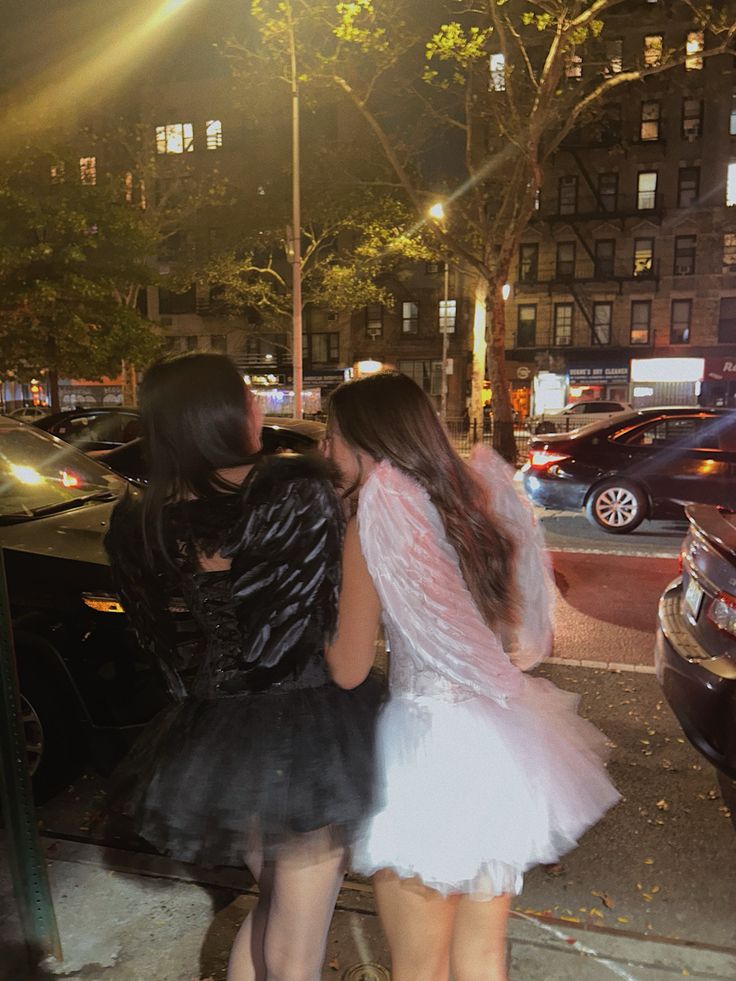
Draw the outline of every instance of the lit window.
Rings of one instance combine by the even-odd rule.
[[[209,150],[219,149],[223,145],[222,132],[222,124],[220,120],[210,120],[206,122],[206,148]]]
[[[645,278],[649,277],[653,274],[654,240],[650,238],[637,238],[634,243],[634,254],[633,275],[637,278]]]
[[[583,73],[583,65],[582,56],[575,54],[571,54],[568,58],[565,71],[567,78],[578,81],[582,79]]]
[[[701,135],[702,119],[702,100],[694,98],[683,98],[682,125],[682,138],[692,141]],[[732,122],[732,128],[736,123],[736,102],[732,102],[731,118]],[[731,132],[736,132],[733,128]]]
[[[623,39],[618,38],[608,41],[607,46],[607,65],[604,73],[607,75],[612,75],[621,73],[623,69]]]
[[[402,333],[407,334],[416,334],[418,330],[418,304],[413,301],[407,301],[402,303]]]
[[[651,301],[632,301],[631,306],[630,341],[631,345],[645,345],[649,343],[650,339]]]
[[[596,302],[593,306],[593,340],[595,344],[607,345],[611,342],[612,308],[612,303],[608,302]]]
[[[96,157],[90,156],[88,157],[82,157],[79,159],[80,175],[80,180],[83,185],[96,185]]]
[[[519,283],[532,284],[537,282],[538,274],[538,262],[539,246],[535,243],[521,245],[519,253]]]
[[[685,67],[687,71],[698,70],[702,70],[703,66],[704,36],[703,31],[692,31],[687,34],[686,45],[686,54]]]
[[[655,208],[656,202],[657,180],[657,172],[641,172],[638,174],[637,187],[637,210],[651,210]]]
[[[645,35],[644,42],[644,64],[648,67],[656,67],[660,65],[662,60],[664,38],[662,34]]]
[[[124,192],[125,200],[128,204],[133,202],[134,186],[132,172],[129,171],[124,174]]]
[[[692,300],[673,300],[671,308],[670,339],[670,343],[675,344],[682,344],[689,343],[690,339]]]
[[[660,137],[660,117],[661,109],[659,101],[646,101],[641,104],[640,133],[640,141],[657,141]]]
[[[50,174],[51,182],[57,184],[63,182],[65,174],[65,167],[63,163],[58,163],[60,164],[50,166]]]
[[[180,154],[186,152],[192,152],[194,148],[193,139],[193,123],[173,123],[156,127],[156,150],[159,155],[170,154]]]
[[[736,272],[736,233],[725,233],[723,237],[723,259],[722,259],[724,270],[729,271]]]
[[[572,304],[563,303],[554,305],[554,344],[557,346],[569,346],[572,342],[573,312],[573,308]]]
[[[490,56],[490,82],[489,87],[491,91],[502,92],[506,90],[505,69],[505,57],[503,53],[492,53]]]
[[[456,323],[457,301],[454,299],[443,300],[439,301],[439,327],[440,333],[454,333]]]
[[[726,189],[726,202],[727,206],[736,206],[736,161],[728,163]]]

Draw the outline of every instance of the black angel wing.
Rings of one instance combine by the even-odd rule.
[[[116,589],[135,633],[139,645],[159,666],[170,694],[175,699],[182,699],[187,692],[177,664],[178,651],[176,630],[170,609],[172,589],[163,574],[150,570],[143,561],[143,543],[140,513],[140,492],[130,489],[113,510],[105,540]]]
[[[305,649],[321,650],[336,628],[343,527],[342,510],[329,480],[326,467],[320,460],[305,456],[282,456],[266,460],[247,483],[243,501],[243,518],[234,542],[226,551],[231,560],[231,587],[244,644],[243,656],[246,663],[267,669],[282,662],[296,660]]]

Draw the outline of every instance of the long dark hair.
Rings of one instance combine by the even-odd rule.
[[[216,471],[244,464],[260,447],[253,445],[249,423],[249,408],[252,399],[234,363],[224,355],[213,353],[192,353],[161,360],[149,368],[142,381],[140,395],[144,434],[144,452],[148,462],[150,478],[143,499],[142,521],[146,559],[152,563],[155,550],[171,563],[164,543],[161,512],[166,502],[190,498],[205,498],[219,491],[233,489]]]
[[[466,585],[486,622],[492,626],[500,622],[515,623],[516,611],[512,588],[513,545],[487,512],[484,489],[454,449],[430,399],[412,379],[398,372],[383,372],[341,385],[330,397],[329,415],[348,444],[365,452],[376,461],[387,460],[419,483],[426,491],[441,516],[447,535],[457,554]]]

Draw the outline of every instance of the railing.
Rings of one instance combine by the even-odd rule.
[[[500,440],[495,437],[501,436],[497,429],[494,433],[494,422],[492,418],[485,417],[483,427],[478,426],[475,419],[470,423],[460,419],[449,419],[446,424],[453,444],[461,455],[467,456],[472,452],[474,444],[481,443],[498,449]],[[513,422],[513,429],[514,440],[516,447],[516,465],[524,462],[528,452],[528,445],[532,434],[526,422]]]

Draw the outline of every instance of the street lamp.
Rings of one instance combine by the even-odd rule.
[[[449,283],[449,263],[446,255],[444,261],[444,280],[442,314],[439,318],[439,325],[442,336],[441,375],[440,410],[440,416],[443,422],[447,422],[447,401],[448,387],[447,383],[448,369]],[[446,215],[442,202],[436,202],[428,210],[429,216],[438,223],[444,223]]]

